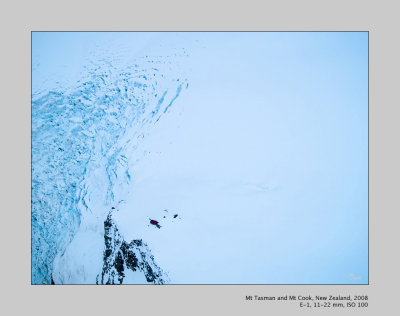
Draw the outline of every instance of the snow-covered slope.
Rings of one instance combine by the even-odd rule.
[[[362,33],[54,33],[33,35],[32,157],[32,283],[157,283],[199,284],[232,283],[368,283],[367,166],[368,134],[367,87],[367,37]],[[60,47],[70,47],[67,54]],[[350,274],[362,277],[355,280]]]
[[[132,167],[145,153],[134,151],[152,127],[170,108],[183,90],[187,88],[187,83],[176,63],[172,65],[171,61],[164,57],[138,55],[134,63],[130,61],[131,55],[121,57],[114,52],[105,52],[98,58],[95,54],[89,64],[85,64],[79,81],[66,88],[58,87],[44,88],[33,91],[32,112],[32,283],[50,283],[55,259],[56,281],[63,282],[92,283],[96,281],[90,273],[78,274],[90,266],[97,267],[102,264],[97,260],[104,248],[102,224],[109,210],[121,201],[130,187]],[[70,247],[79,242],[78,254]],[[67,269],[68,278],[62,275],[62,269]],[[76,260],[78,268],[72,264]]]

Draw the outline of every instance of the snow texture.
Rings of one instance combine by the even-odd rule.
[[[103,33],[33,32],[32,66],[32,284],[341,284],[368,283],[368,42],[366,32],[334,33]]]

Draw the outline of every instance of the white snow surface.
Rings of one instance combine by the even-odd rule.
[[[318,46],[307,35],[264,33],[171,33],[152,38],[134,54],[127,47],[122,64],[137,62],[139,56],[149,56],[147,60],[160,56],[171,63],[171,68],[162,70],[167,78],[157,92],[169,91],[161,111],[174,101],[158,119],[142,114],[114,140],[107,150],[100,130],[95,127],[84,129],[85,136],[94,138],[86,173],[79,185],[84,197],[79,200],[80,223],[67,246],[56,251],[51,273],[55,283],[95,283],[97,274],[101,273],[104,244],[104,221],[112,206],[116,208],[113,217],[121,234],[127,242],[140,238],[149,246],[157,264],[167,273],[172,283],[181,284],[349,283],[349,272],[363,276],[362,283],[367,277],[366,255],[367,219],[367,115],[364,80],[354,81],[365,76],[353,54],[358,48],[349,45],[334,68],[331,63],[338,57],[331,51],[350,39],[332,36],[318,38]],[[128,271],[124,283],[146,283],[144,275]],[[149,100],[144,113],[151,113],[158,103]],[[115,179],[110,183],[108,167],[115,171]],[[124,36],[121,41],[134,40],[136,35]],[[159,221],[160,229],[149,223],[150,219]],[[184,82],[181,93],[176,93],[180,82]],[[177,57],[170,52],[186,52]],[[356,97],[350,89],[361,91]],[[351,88],[347,79],[356,82]],[[124,174],[127,169],[131,180]]]

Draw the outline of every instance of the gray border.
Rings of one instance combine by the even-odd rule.
[[[50,315],[127,313],[132,314],[143,312],[147,314],[172,313],[179,315],[235,314],[265,315],[270,312],[279,314],[302,312],[297,304],[272,302],[250,302],[244,300],[244,295],[286,295],[369,294],[369,309],[343,311],[375,315],[380,312],[397,310],[397,287],[399,259],[397,247],[399,218],[397,197],[399,172],[398,127],[399,110],[396,106],[400,51],[397,39],[399,26],[395,1],[346,1],[324,2],[317,0],[268,2],[248,0],[241,6],[226,0],[217,2],[209,0],[191,4],[187,1],[170,0],[157,4],[152,1],[136,3],[132,2],[94,0],[82,1],[72,0],[62,3],[47,0],[3,2],[0,5],[2,41],[1,58],[2,116],[2,156],[2,201],[3,217],[1,233],[2,239],[2,307],[11,314]],[[30,30],[46,30],[161,30],[262,30],[266,31],[289,30],[370,30],[370,50],[370,160],[370,285],[360,286],[234,286],[90,287],[75,286],[63,287],[36,287],[30,285],[30,162],[29,158],[30,98]],[[319,310],[319,314],[330,313],[334,310]]]

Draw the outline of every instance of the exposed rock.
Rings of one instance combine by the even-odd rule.
[[[141,240],[134,240],[129,243],[126,242],[120,234],[116,225],[112,218],[112,213],[110,212],[104,224],[104,237],[105,247],[103,259],[103,268],[102,273],[97,276],[96,284],[122,284],[125,277],[125,271],[129,270],[142,272],[149,283],[160,284],[164,284],[168,282],[168,277],[162,269],[158,267],[150,250],[146,244]]]

